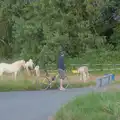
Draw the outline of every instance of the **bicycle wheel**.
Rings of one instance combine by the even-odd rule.
[[[62,81],[63,85],[64,88],[68,88],[70,84],[70,82],[67,76],[64,77],[66,78]],[[57,88],[58,87],[60,86],[60,79],[58,74],[56,77]]]
[[[44,78],[42,79],[44,80],[40,80],[39,83],[41,90],[47,90],[49,88],[50,84],[50,80],[46,77]]]

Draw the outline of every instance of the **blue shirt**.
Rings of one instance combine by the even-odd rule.
[[[61,56],[60,54],[58,61],[58,69],[60,69],[65,70],[64,61],[64,56]]]

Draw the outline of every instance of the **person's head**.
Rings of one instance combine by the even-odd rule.
[[[64,56],[64,52],[60,52],[60,56]]]

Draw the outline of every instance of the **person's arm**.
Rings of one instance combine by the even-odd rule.
[[[66,72],[66,67],[64,57],[63,57],[64,69]]]
[[[44,63],[44,69],[46,76],[49,76],[46,65],[46,63]]]

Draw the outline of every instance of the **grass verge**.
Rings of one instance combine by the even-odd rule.
[[[26,80],[15,80],[17,81],[11,80],[7,80],[3,81],[0,81],[0,92],[9,91],[26,91],[37,90],[41,90],[41,88],[39,84],[35,84],[37,83],[32,81]],[[69,88],[81,88],[85,87],[94,86],[96,85],[96,81],[91,81],[84,83],[83,82],[77,83],[79,82],[75,83],[71,83],[68,87]],[[57,89],[58,87],[59,86],[55,84],[57,83],[53,83],[52,86],[53,87],[49,89]],[[118,81],[113,81],[112,84],[108,85],[111,86],[114,84],[120,84],[120,80],[116,80]]]
[[[54,118],[56,119],[54,120],[97,120],[119,120],[120,118],[120,93],[118,92],[106,92],[102,93],[91,93],[87,95],[82,95],[84,96],[77,97],[73,100],[68,102],[66,105],[62,106],[58,112],[56,114]]]
[[[31,90],[35,90],[39,89],[39,87],[38,89],[35,83],[34,85],[31,81],[25,80],[15,80],[17,81],[12,80],[8,80],[6,81],[0,81],[0,92],[7,91],[22,91]]]
[[[41,90],[40,85],[36,84],[35,82],[27,80],[15,80],[17,81],[12,80],[9,80],[5,81],[0,81],[0,92],[7,91],[26,91],[37,90]],[[95,85],[95,82],[90,81],[90,82],[85,83],[81,83],[77,84],[79,83],[75,83],[69,84],[71,85],[67,88],[79,88],[84,87],[91,86]],[[56,89],[59,87],[55,84],[52,85],[54,86],[50,89]]]
[[[10,80],[4,79],[6,80],[0,80],[0,91],[22,91],[37,90],[41,90],[40,85],[35,82],[34,78],[31,80],[23,80],[23,78],[19,78],[19,79],[15,81],[14,80]],[[69,87],[67,88],[80,88],[85,87],[94,86],[96,85],[96,81],[90,81],[85,83],[76,81],[73,80],[77,78],[74,78],[74,77],[69,81],[71,82]],[[58,87],[58,85],[54,84],[53,85],[51,89],[57,89]],[[119,84],[120,82],[120,80],[116,80],[112,83],[115,84]]]

